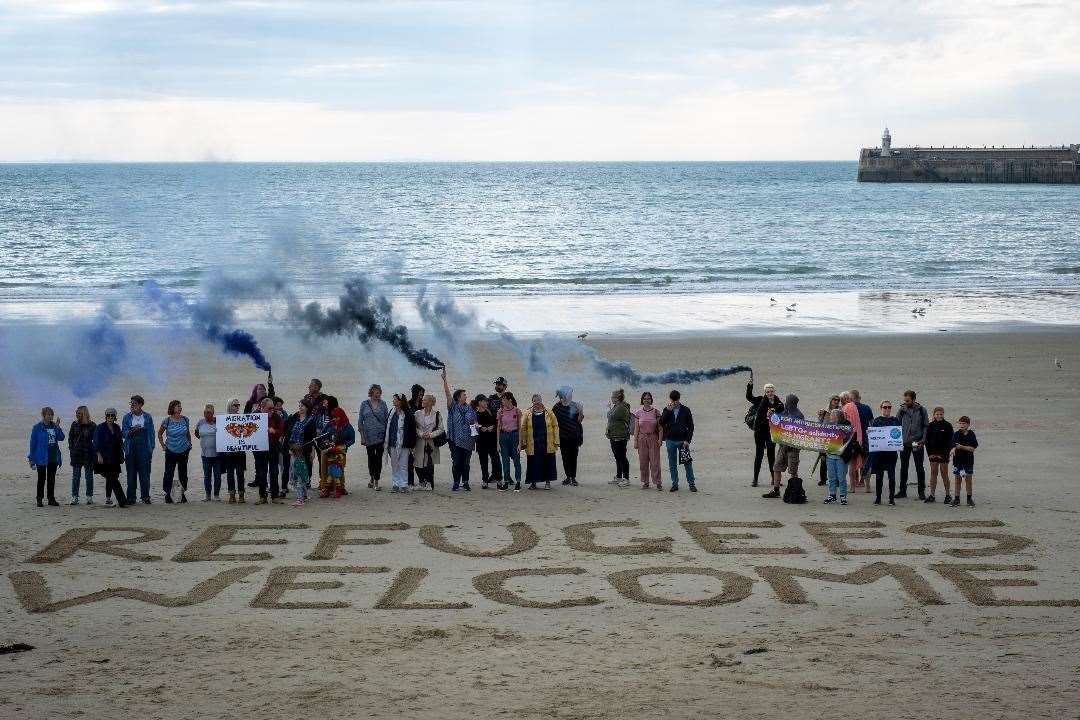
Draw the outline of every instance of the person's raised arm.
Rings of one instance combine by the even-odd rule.
[[[446,366],[445,366],[440,370],[440,375],[448,407],[452,405],[452,394],[448,383]]]

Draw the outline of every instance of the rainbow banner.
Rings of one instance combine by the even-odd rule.
[[[797,449],[834,455],[839,455],[850,438],[851,430],[850,426],[786,418],[782,418],[779,414],[773,413],[769,418],[771,439],[774,443],[786,445]]]

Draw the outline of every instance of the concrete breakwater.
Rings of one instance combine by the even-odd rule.
[[[1080,184],[1080,145],[1041,147],[915,147],[893,148],[887,128],[882,137],[882,147],[864,148],[860,152],[857,180],[861,182],[927,182]]]

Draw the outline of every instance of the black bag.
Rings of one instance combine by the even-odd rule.
[[[749,408],[744,417],[744,422],[750,431],[755,431],[757,415],[759,409],[756,403]]]
[[[680,445],[678,452],[678,463],[681,465],[687,465],[692,464],[693,460],[689,446]]]
[[[858,440],[852,437],[841,452],[840,457],[845,463],[850,463],[854,457],[862,453],[861,445]]]
[[[449,442],[447,433],[444,428],[443,433],[434,436],[431,440],[433,446],[437,448],[445,445]],[[436,413],[436,423],[435,427],[439,427],[441,424],[441,416],[438,410]]]
[[[783,503],[804,504],[807,502],[807,497],[803,488],[803,482],[801,478],[795,477],[788,478],[788,483],[783,494]]]

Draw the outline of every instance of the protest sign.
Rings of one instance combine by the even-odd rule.
[[[899,451],[903,449],[902,430],[900,426],[886,426],[884,427],[870,427],[867,431],[870,452],[885,451]]]
[[[787,418],[782,418],[777,412],[769,415],[770,434],[773,442],[808,451],[839,455],[850,437],[851,428],[847,426]]]
[[[219,416],[217,420],[217,429],[216,440],[217,452],[233,452],[264,451],[269,450],[268,429],[268,415],[264,413],[253,413],[251,414],[236,414]]]

